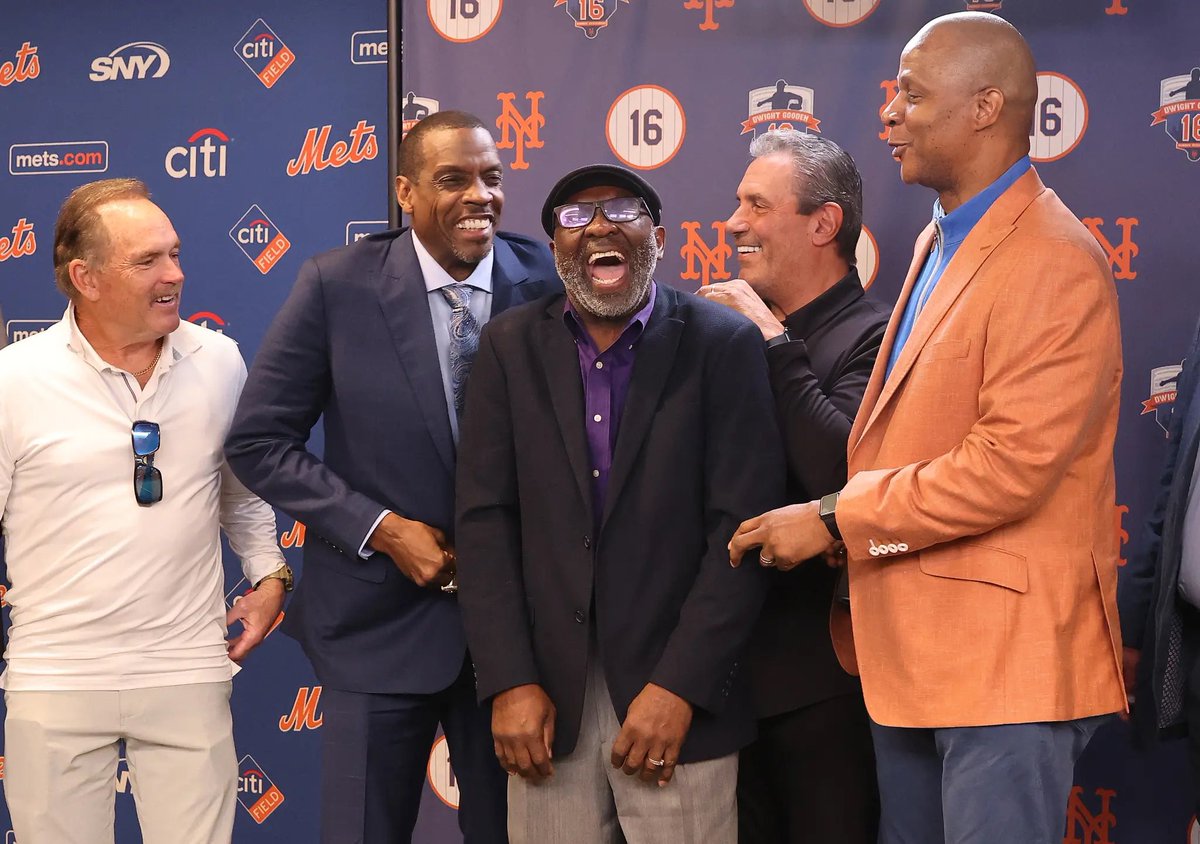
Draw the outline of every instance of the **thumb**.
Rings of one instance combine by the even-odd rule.
[[[543,738],[547,752],[548,757],[552,759],[553,755],[552,749],[554,740],[555,730],[555,714],[552,709],[547,715],[543,727]]]

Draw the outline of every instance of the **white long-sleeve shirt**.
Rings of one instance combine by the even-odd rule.
[[[114,690],[228,680],[232,674],[225,643],[224,583],[219,532],[222,527],[252,584],[283,565],[272,510],[237,481],[223,459],[222,447],[247,370],[234,341],[185,321],[165,339],[160,359],[144,390],[132,375],[103,361],[77,328],[71,306],[59,324],[0,351],[0,498],[12,608],[6,671],[0,682],[8,690]],[[134,499],[131,427],[135,420],[150,420],[160,425],[161,445],[153,460],[163,477],[163,500],[145,508]]]

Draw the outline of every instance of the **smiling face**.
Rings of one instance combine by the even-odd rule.
[[[655,227],[649,215],[644,213],[630,223],[611,223],[598,208],[588,225],[572,229],[556,226],[551,246],[557,268],[571,302],[577,310],[604,320],[621,320],[635,313],[646,301],[658,257],[665,241],[665,230]],[[597,202],[616,197],[634,196],[630,191],[617,187],[599,186],[580,191],[567,198],[567,202]]]
[[[412,216],[412,231],[436,261],[455,279],[464,280],[491,250],[504,200],[502,187],[503,169],[493,139],[485,129],[438,128],[423,137],[420,173],[414,181],[403,175],[396,177],[396,192],[401,209]]]
[[[131,344],[155,340],[175,330],[179,324],[180,294],[184,278],[181,268],[179,239],[168,218],[154,203],[144,199],[129,199],[110,202],[97,209],[106,237],[102,254],[86,260],[87,270],[77,303],[78,309],[104,328],[106,334],[122,343]]]

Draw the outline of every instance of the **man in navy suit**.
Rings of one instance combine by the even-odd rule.
[[[1119,590],[1127,688],[1136,681],[1138,696],[1131,698],[1135,723],[1146,733],[1170,736],[1188,733],[1195,805],[1200,812],[1200,600],[1200,354],[1200,324],[1176,383],[1177,393],[1169,423],[1166,455],[1154,505],[1145,527],[1145,536],[1138,553],[1131,558]]]
[[[478,118],[461,112],[439,112],[418,123],[401,144],[396,192],[401,208],[412,217],[412,229],[379,233],[307,260],[253,362],[226,447],[229,464],[250,489],[308,526],[303,573],[282,628],[303,646],[323,687],[322,842],[390,843],[410,840],[418,810],[428,754],[439,721],[445,731],[462,796],[459,823],[467,843],[505,841],[505,778],[494,757],[487,707],[478,706],[454,589],[453,508],[458,415],[481,324],[508,307],[560,289],[548,250],[530,239],[496,232],[503,201],[503,170],[493,139]],[[305,444],[320,417],[324,418],[324,458],[309,453]]]

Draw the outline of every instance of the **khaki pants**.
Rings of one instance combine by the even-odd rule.
[[[234,751],[229,703],[231,682],[223,682],[117,691],[6,691],[4,791],[19,844],[110,844],[114,841],[115,783],[120,740],[125,739],[131,787],[145,844],[227,844],[231,841],[236,801],[237,759]]]

